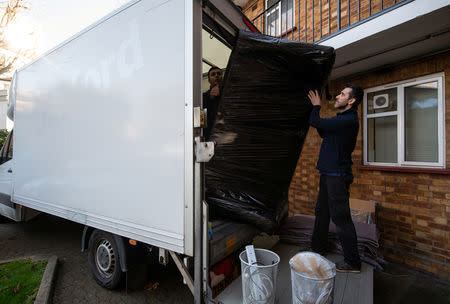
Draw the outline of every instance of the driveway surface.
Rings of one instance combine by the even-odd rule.
[[[91,275],[88,265],[86,252],[81,253],[81,237],[84,226],[46,214],[41,214],[30,222],[24,223],[7,222],[0,220],[0,261],[25,257],[46,258],[56,254],[59,260],[53,300],[55,304],[81,303],[85,304],[96,303],[121,304],[146,303],[193,303],[193,298],[187,286],[183,284],[181,275],[172,261],[168,266],[152,265],[150,269],[148,281],[154,283],[160,283],[156,289],[148,291],[141,287],[130,291],[123,288],[116,291],[110,291],[98,286]]]
[[[59,263],[53,299],[53,303],[58,304],[76,303],[91,304],[104,303],[113,304],[120,303],[124,304],[145,303],[193,303],[193,298],[188,288],[182,282],[182,278],[172,261],[168,266],[152,265],[149,272],[148,282],[160,283],[156,289],[148,291],[143,288],[137,288],[127,292],[124,287],[116,291],[109,291],[98,286],[92,277],[88,267],[87,254],[81,252],[81,237],[84,226],[46,214],[42,214],[35,219],[26,223],[3,222],[0,216],[0,261],[25,257],[47,258],[53,255],[58,256]],[[450,282],[439,280],[432,276],[399,264],[391,263],[382,272],[374,271],[374,304],[419,304],[450,303]]]

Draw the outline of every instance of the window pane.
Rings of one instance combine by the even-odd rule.
[[[13,147],[14,147],[13,143],[13,139],[14,137],[12,135],[12,131],[11,134],[11,138],[9,143],[9,147],[8,154],[7,156],[8,160],[13,158]]]
[[[423,84],[407,87],[405,87],[405,161],[428,162],[438,162],[438,82],[431,82]]]
[[[276,36],[280,35],[279,22],[279,10],[277,9],[273,9],[267,16],[267,35]]]
[[[282,27],[282,33],[284,33],[288,30],[292,28],[293,24],[293,0],[283,0],[281,3],[282,12],[281,10],[282,18],[282,23],[281,21]]]
[[[389,89],[372,92],[367,94],[367,114],[373,114],[393,111],[397,111],[397,88],[393,88]]]
[[[368,158],[369,162],[397,163],[397,116],[388,116],[386,117],[380,117],[368,119],[368,140],[367,144]]]
[[[267,12],[266,19],[266,34],[274,36],[280,35],[293,27],[293,13],[294,15],[293,4],[294,4],[293,0],[267,0],[266,5],[267,9],[274,5],[274,7]],[[281,29],[279,28],[281,24]]]

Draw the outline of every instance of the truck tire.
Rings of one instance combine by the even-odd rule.
[[[92,233],[89,240],[88,259],[89,267],[96,282],[101,286],[108,289],[114,289],[118,287],[121,282],[123,275],[120,263],[119,251],[115,240],[112,234],[99,230],[95,229]]]
[[[8,218],[1,215],[0,216],[0,224],[9,223],[13,221]]]

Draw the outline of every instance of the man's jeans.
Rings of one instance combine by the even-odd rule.
[[[328,236],[330,217],[336,226],[336,230],[340,239],[344,254],[344,261],[354,267],[360,267],[361,263],[357,247],[357,238],[355,228],[351,218],[349,203],[349,189],[350,185],[353,181],[353,175],[341,176],[330,176],[321,174],[320,179],[320,185],[317,203],[315,210],[315,224],[312,237],[312,249],[317,252],[326,251],[328,248]]]

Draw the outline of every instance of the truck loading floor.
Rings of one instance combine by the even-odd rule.
[[[343,303],[348,304],[373,304],[373,267],[363,262],[361,273],[357,274],[351,273],[343,273],[337,272],[335,277],[334,304],[339,304]],[[276,291],[276,303],[292,303],[291,283],[289,262],[290,258],[300,251],[298,246],[279,243],[271,250],[279,255],[280,259],[278,277]],[[241,277],[239,277],[219,295],[216,299],[224,303],[242,303],[242,288]],[[325,256],[331,261],[336,262],[342,259],[342,256],[333,254]]]

